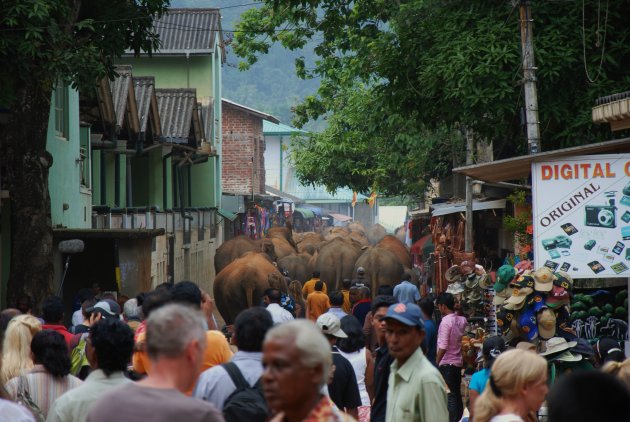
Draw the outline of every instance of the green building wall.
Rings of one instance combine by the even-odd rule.
[[[213,65],[211,56],[168,57],[154,56],[153,57],[127,58],[123,58],[119,60],[120,64],[132,65],[132,72],[134,76],[154,76],[156,88],[196,88],[198,98],[208,97],[212,97],[215,89],[212,82],[213,78]]]
[[[51,202],[51,215],[53,227],[82,228],[91,228],[91,193],[89,176],[86,187],[81,184],[82,165],[89,166],[89,128],[80,128],[79,121],[79,96],[76,90],[67,87],[68,92],[68,138],[59,138],[55,132],[55,122],[54,97],[51,106],[47,137],[47,149],[53,157],[53,163],[49,173],[49,191]],[[82,160],[80,156],[80,148],[82,144],[87,147],[87,156]]]
[[[207,162],[193,165],[190,171],[190,188],[186,182],[184,200],[186,206],[201,207],[220,207],[222,190],[221,183],[221,161],[222,125],[221,100],[222,96],[221,63],[220,45],[216,43],[214,55],[200,56],[184,56],[170,57],[158,56],[137,58],[133,57],[122,58],[117,62],[132,66],[133,76],[154,76],[156,88],[195,88],[199,102],[212,96],[214,112],[214,140],[211,133],[206,134],[207,139],[216,147],[218,156],[210,157]],[[132,193],[134,206],[161,204],[163,210],[174,206],[172,183],[167,183],[168,203],[163,205],[162,165],[160,156],[160,163],[151,159],[152,166],[156,171],[149,171],[149,180],[137,182],[148,193],[138,196],[136,187]],[[139,170],[134,168],[135,161],[132,161],[132,172],[133,187],[141,175]],[[174,180],[169,158],[167,180]],[[145,204],[136,204],[136,198],[150,201]],[[188,189],[190,189],[190,201],[188,201]]]

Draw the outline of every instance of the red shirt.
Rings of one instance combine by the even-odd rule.
[[[67,330],[65,326],[61,325],[49,324],[42,325],[42,330],[51,330],[55,331],[64,336],[64,338],[67,344],[69,349],[73,348],[77,345],[80,338],[80,334],[78,335],[74,335]]]

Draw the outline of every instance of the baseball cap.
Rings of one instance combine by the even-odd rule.
[[[385,317],[383,318],[384,320],[391,319],[398,321],[408,326],[415,326],[421,329],[424,329],[423,316],[421,310],[417,305],[409,303],[406,304],[402,303],[397,303],[390,306]]]
[[[347,338],[346,333],[341,329],[341,325],[340,320],[336,315],[329,313],[324,313],[317,318],[316,324],[323,334],[333,336],[339,338]]]
[[[516,271],[514,267],[509,265],[503,265],[497,270],[496,277],[496,281],[494,285],[494,290],[498,292],[505,290],[516,274]]]
[[[121,310],[119,305],[114,301],[110,299],[105,299],[98,302],[92,307],[86,309],[86,312],[91,313],[100,313],[102,318],[111,317],[109,318],[117,317],[121,314]]]
[[[541,311],[537,316],[538,331],[542,339],[549,339],[555,336],[556,330],[556,316],[552,309],[546,308]]]
[[[527,341],[531,341],[538,336],[538,328],[536,316],[536,313],[533,308],[526,308],[523,312],[522,310],[519,320],[519,324],[521,328],[521,332],[526,336]]]
[[[553,284],[555,277],[553,273],[550,268],[546,267],[541,267],[535,271],[531,274],[535,281],[535,291],[546,292],[552,290]]]

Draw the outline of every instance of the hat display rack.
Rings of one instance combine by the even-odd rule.
[[[489,333],[497,334],[496,323],[496,310],[493,304],[494,292],[491,279],[483,267],[471,261],[464,261],[460,264],[451,266],[445,273],[445,278],[448,283],[446,292],[454,295],[460,311],[472,322],[476,322],[478,327]]]
[[[507,342],[514,342],[524,341],[535,343],[548,340],[558,336],[570,339],[575,339],[576,335],[572,328],[570,321],[570,303],[573,287],[573,280],[568,274],[562,271],[554,272],[548,267],[542,267],[534,270],[530,261],[523,261],[516,266],[504,265],[497,270],[496,281],[493,286],[495,294],[493,303],[497,308],[496,320],[499,334],[503,336]]]

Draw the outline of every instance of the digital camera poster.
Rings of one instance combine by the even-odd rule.
[[[555,271],[565,271],[574,278],[593,278],[630,277],[630,154],[576,156],[545,162],[532,163],[534,239],[535,266],[546,266]]]

